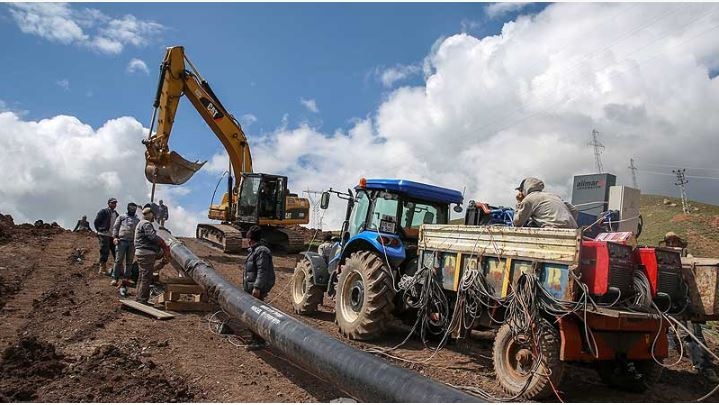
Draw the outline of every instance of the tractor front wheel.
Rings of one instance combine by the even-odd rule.
[[[395,293],[393,286],[390,270],[381,258],[373,252],[361,251],[354,253],[346,260],[338,279],[336,299],[336,319],[341,333],[346,337],[357,340],[368,340],[380,336],[391,319],[394,306],[393,301]]]
[[[314,283],[312,267],[311,263],[306,257],[299,261],[294,270],[291,283],[292,299],[293,310],[298,314],[311,314],[317,311],[317,306],[323,302],[324,291],[322,287]]]

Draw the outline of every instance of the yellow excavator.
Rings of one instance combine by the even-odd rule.
[[[247,246],[243,238],[250,226],[257,224],[263,228],[263,238],[271,248],[289,253],[300,252],[304,246],[304,237],[295,230],[295,225],[309,224],[309,200],[288,192],[286,176],[257,173],[253,173],[252,158],[246,136],[237,120],[225,109],[208,84],[185,54],[182,45],[167,48],[161,69],[154,105],[154,110],[148,138],[144,140],[146,165],[145,176],[153,185],[153,199],[155,184],[181,185],[190,179],[206,162],[190,162],[177,153],[169,150],[169,140],[180,97],[186,96],[223,145],[229,155],[230,165],[228,172],[227,192],[223,196],[220,204],[212,204],[209,209],[209,219],[223,221],[219,224],[197,224],[196,238],[208,241],[229,253],[236,252]],[[153,133],[155,122],[158,129]]]

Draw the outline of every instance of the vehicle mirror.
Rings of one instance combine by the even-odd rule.
[[[321,198],[320,205],[321,209],[327,209],[329,204],[330,194],[330,193],[326,191],[322,193]]]
[[[463,211],[463,207],[460,205],[455,205],[453,209],[455,213],[461,213]]]

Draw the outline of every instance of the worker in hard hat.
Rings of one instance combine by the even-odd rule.
[[[544,184],[542,180],[532,177],[528,177],[521,181],[520,185],[516,189],[518,192],[516,196],[517,204],[514,216],[513,223],[515,227],[533,226],[544,228],[555,228],[576,229],[578,226],[576,221],[578,213],[577,209],[571,204],[562,200],[558,195],[552,193],[544,192]]]

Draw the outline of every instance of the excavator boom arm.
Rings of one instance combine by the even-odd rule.
[[[206,162],[189,162],[176,153],[169,150],[169,140],[180,97],[186,96],[226,149],[235,174],[235,187],[239,184],[240,178],[239,173],[252,172],[252,159],[247,139],[240,125],[230,113],[221,104],[207,82],[203,80],[199,73],[185,55],[183,46],[175,46],[167,49],[161,68],[160,80],[154,106],[157,119],[157,132],[144,142],[147,148],[145,173],[148,180],[154,183],[165,184],[183,184]],[[190,66],[190,70],[186,69],[185,60]]]

